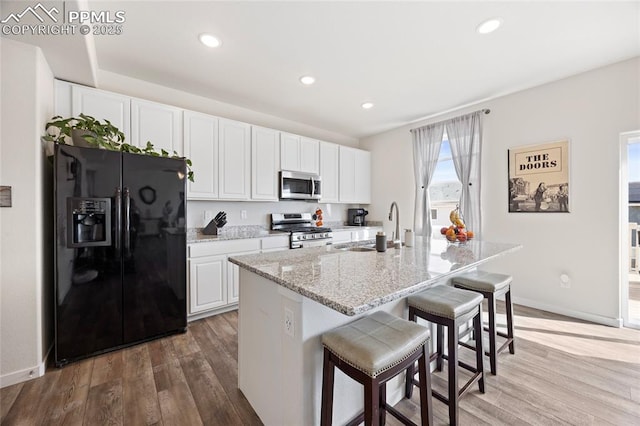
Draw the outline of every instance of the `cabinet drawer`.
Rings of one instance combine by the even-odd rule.
[[[290,239],[289,235],[283,235],[285,236],[270,237],[262,239],[262,250],[281,249],[289,249]]]
[[[190,244],[188,247],[188,257],[192,258],[196,257],[217,255],[224,254],[229,254],[250,251],[260,251],[260,239],[241,239],[239,240],[235,240],[212,242]]]

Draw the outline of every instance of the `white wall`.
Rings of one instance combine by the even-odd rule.
[[[43,125],[53,114],[53,76],[39,48],[1,38],[1,103],[0,184],[12,186],[12,207],[0,209],[0,386],[4,386],[43,374],[45,357],[51,343],[51,297],[53,284],[51,249],[51,209],[42,202],[49,198],[49,182],[43,184],[43,173],[47,173],[48,166],[40,142]]]
[[[354,138],[308,125],[226,103],[137,79],[106,71],[100,70],[98,74],[98,88],[131,96],[175,106],[186,109],[266,127],[275,129],[330,142],[356,147],[358,146],[358,140]]]
[[[411,141],[409,129],[482,108],[491,108],[491,114],[484,117],[484,138],[482,164],[483,233],[480,238],[493,241],[521,243],[525,248],[516,253],[488,264],[486,268],[514,275],[514,295],[516,302],[610,324],[618,324],[620,319],[619,300],[620,278],[618,241],[619,133],[640,129],[639,85],[640,57],[482,103],[466,109],[361,140],[360,147],[372,151],[372,170],[391,170],[387,173],[373,172],[372,203],[369,209],[372,220],[386,218],[390,202],[395,199],[400,205],[402,227],[411,224],[413,219],[414,187]],[[507,150],[512,147],[554,141],[564,138],[570,139],[570,214],[507,213]],[[559,275],[566,272],[571,279],[571,289],[560,288]]]

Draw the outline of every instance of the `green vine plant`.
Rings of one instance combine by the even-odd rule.
[[[74,137],[80,137],[92,146],[109,150],[160,157],[183,159],[187,166],[187,176],[190,182],[194,182],[194,174],[191,168],[192,164],[191,160],[185,157],[181,156],[174,150],[172,154],[162,148],[159,153],[149,140],[144,148],[125,143],[125,134],[115,126],[108,120],[100,121],[91,116],[81,114],[77,117],[64,118],[60,116],[54,116],[45,126],[45,134],[42,138],[46,141],[65,145],[72,141]],[[74,135],[74,129],[77,133]]]

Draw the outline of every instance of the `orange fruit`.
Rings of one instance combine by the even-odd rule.
[[[473,231],[468,230],[466,233],[467,239],[470,239],[474,237],[474,235]]]

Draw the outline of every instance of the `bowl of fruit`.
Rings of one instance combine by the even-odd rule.
[[[440,232],[449,242],[453,243],[457,242],[462,243],[474,238],[474,232],[466,228],[466,227],[458,206],[450,212],[450,217],[451,225],[448,227],[442,227]]]

